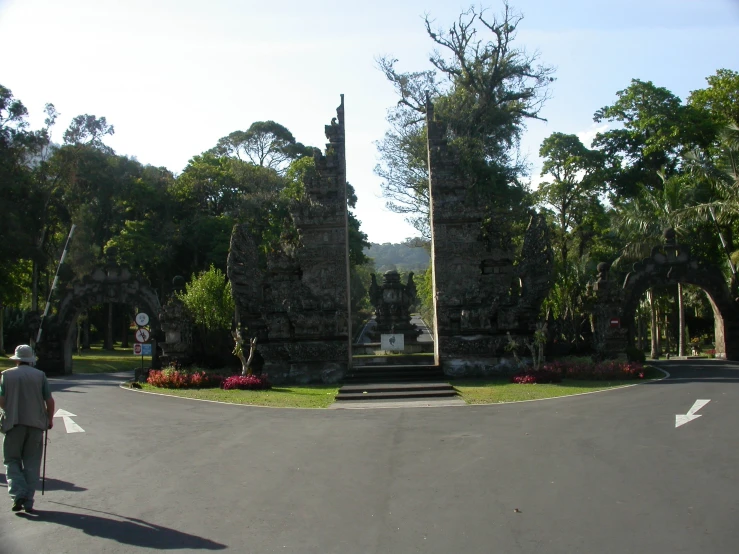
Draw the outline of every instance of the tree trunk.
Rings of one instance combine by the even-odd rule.
[[[32,286],[31,309],[31,313],[38,313],[38,275],[39,271],[38,264],[35,260],[32,263]],[[35,348],[35,340],[37,335],[34,335],[30,340],[29,344]]]
[[[82,339],[83,322],[78,316],[76,324],[77,328],[76,337],[76,350],[78,355],[82,354],[81,353]]]
[[[108,305],[105,334],[104,347],[105,350],[113,350],[113,304],[111,301]]]
[[[679,326],[678,333],[679,337],[678,341],[679,345],[678,350],[678,356],[686,356],[685,345],[685,312],[683,298],[683,287],[682,283],[678,283],[678,295],[679,317]]]
[[[642,312],[637,312],[637,347],[639,351],[643,352],[644,348],[644,320]]]
[[[89,311],[86,318],[83,323],[83,339],[82,350],[90,350],[90,328]]]
[[[4,346],[4,309],[5,309],[3,305],[0,305],[0,355],[3,355],[5,353]]]
[[[128,311],[126,308],[123,315],[121,330],[122,331],[121,344],[121,348],[129,348],[128,339],[128,333],[130,324]]]
[[[647,293],[650,307],[651,323],[651,351],[650,356],[654,359],[658,359],[660,355],[660,350],[659,331],[657,313],[655,302],[654,292],[651,288]]]

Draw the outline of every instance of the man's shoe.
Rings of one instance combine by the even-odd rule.
[[[31,506],[25,506],[24,508],[24,512],[28,514],[35,514],[37,513],[35,509]]]
[[[12,508],[12,512],[17,512],[23,509],[26,499],[24,498],[16,498],[13,503]]]

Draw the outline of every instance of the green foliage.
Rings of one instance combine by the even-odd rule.
[[[419,277],[415,279],[416,283],[419,311],[422,318],[431,329],[433,329],[435,320],[435,311],[433,301],[433,273],[430,265]]]
[[[629,362],[633,362],[644,363],[646,359],[646,354],[641,350],[633,346],[627,346],[626,351],[627,359]]]
[[[223,272],[212,265],[209,270],[201,272],[197,275],[193,275],[187,284],[184,292],[177,294],[178,298],[183,302],[194,319],[195,324],[207,330],[227,330],[231,328],[234,314],[234,303],[229,285]]]
[[[472,8],[461,14],[448,30],[433,29],[428,15],[425,20],[427,34],[438,49],[429,58],[434,69],[418,72],[398,73],[395,68],[397,60],[387,57],[379,58],[379,66],[396,90],[400,99],[387,118],[392,128],[378,145],[382,162],[375,171],[383,180],[383,195],[389,199],[388,208],[399,213],[409,214],[409,222],[428,238],[428,194],[424,122],[427,96],[434,100],[436,117],[447,125],[451,145],[460,159],[459,172],[473,183],[481,201],[491,209],[525,210],[526,193],[520,181],[527,171],[518,154],[517,148],[527,120],[539,118],[539,112],[548,95],[547,88],[552,80],[553,69],[537,63],[537,58],[514,46],[518,26],[523,18],[506,4],[500,17],[490,17],[485,11]]]
[[[733,124],[739,124],[739,72],[727,69],[718,69],[716,74],[706,78],[709,86],[705,89],[701,89],[691,92],[688,103],[700,109],[707,110],[719,126],[723,127]]]
[[[635,196],[640,185],[652,189],[660,189],[662,184],[657,174],[660,170],[668,177],[676,173],[681,165],[681,155],[697,147],[704,149],[713,142],[717,129],[707,112],[692,105],[683,105],[680,99],[667,89],[655,86],[652,82],[633,79],[629,88],[617,92],[617,99],[615,103],[597,110],[594,115],[594,122],[606,121],[620,123],[622,127],[598,133],[592,145],[602,150],[607,160],[607,181],[612,192],[616,195]]]
[[[543,141],[539,154],[545,159],[541,174],[551,176],[551,181],[541,183],[534,197],[544,207],[552,210],[556,233],[555,242],[559,249],[563,267],[567,267],[569,247],[577,236],[580,227],[590,220],[588,216],[602,211],[599,196],[603,188],[598,176],[603,166],[603,157],[600,152],[587,149],[577,136],[554,133]],[[581,240],[581,256],[584,248]]]
[[[297,142],[291,132],[280,124],[270,120],[254,122],[246,131],[235,131],[220,139],[215,147],[210,151],[218,157],[231,157],[258,166],[265,167],[283,174],[285,169],[292,161],[312,154],[313,149]]]

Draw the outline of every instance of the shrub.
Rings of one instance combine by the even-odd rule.
[[[715,349],[707,349],[706,352],[709,358],[715,358],[716,353]]]
[[[200,370],[191,371],[172,368],[168,368],[163,370],[151,370],[147,379],[147,383],[160,388],[182,389],[187,388],[213,388],[220,387],[224,380],[224,376]]]
[[[235,389],[244,390],[263,390],[270,389],[271,387],[266,374],[258,375],[253,374],[244,376],[240,375],[232,376],[225,379],[222,384],[222,388],[225,390],[231,390]]]
[[[626,348],[627,361],[632,362],[637,362],[642,363],[646,360],[646,356],[644,352],[640,349],[634,346],[630,346]]]
[[[513,383],[528,384],[561,382],[562,378],[577,380],[616,380],[643,379],[645,375],[643,365],[638,362],[605,361],[597,363],[587,362],[552,362],[545,364],[539,371],[530,368],[512,376],[511,380]]]
[[[512,383],[527,384],[557,383],[562,381],[562,376],[560,373],[543,368],[538,370],[527,370],[512,376]]]

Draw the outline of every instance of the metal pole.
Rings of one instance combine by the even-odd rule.
[[[42,487],[42,496],[44,495],[45,489],[45,485],[46,463],[46,455],[48,440],[48,429],[46,429],[45,432],[44,445],[43,460],[43,464]]]
[[[72,226],[69,234],[62,254],[56,270],[55,275],[48,297],[45,308],[40,320],[38,333],[36,339],[36,344],[40,341],[42,333],[42,327],[44,319],[48,314],[52,295],[58,283],[58,274],[60,268],[64,262],[76,225],[72,224]]]

